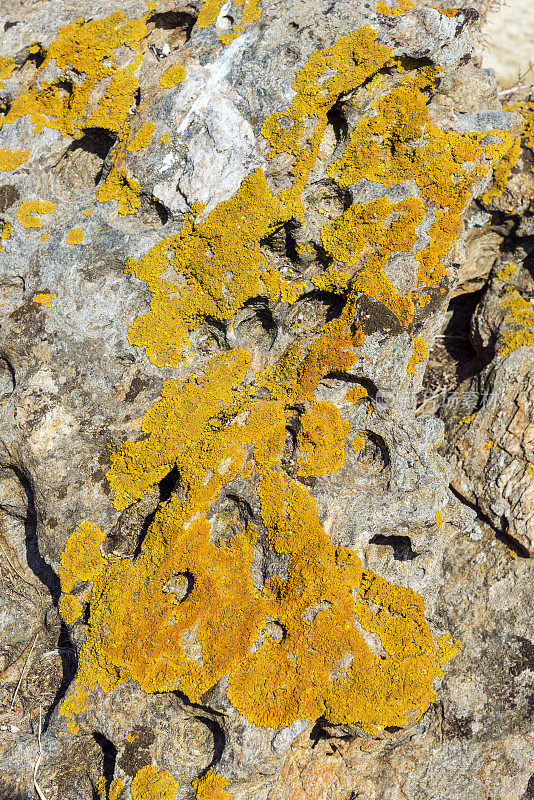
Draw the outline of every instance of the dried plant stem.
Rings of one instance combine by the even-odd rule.
[[[38,633],[36,633],[29,652],[25,662],[18,682],[13,695],[10,708],[13,709],[15,704],[18,692],[22,682],[23,678],[34,648],[38,635]]]

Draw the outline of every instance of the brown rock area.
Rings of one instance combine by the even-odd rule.
[[[532,269],[533,97],[499,94],[493,74],[479,65],[487,3],[353,0],[137,0],[81,2],[32,0],[0,4],[0,495],[0,800],[532,800],[534,796],[534,619],[532,599],[534,540],[534,284]]]

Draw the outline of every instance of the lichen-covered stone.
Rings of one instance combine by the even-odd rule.
[[[0,505],[9,521],[19,516],[26,528],[7,523],[5,538],[60,615],[57,654],[63,659],[63,681],[47,707],[37,780],[49,798],[218,799],[282,797],[299,777],[304,797],[380,796],[387,784],[382,747],[404,747],[409,726],[430,754],[436,695],[462,645],[468,670],[474,659],[467,628],[444,604],[450,550],[469,528],[447,486],[447,469],[435,451],[443,436],[438,421],[414,415],[416,393],[460,263],[462,219],[473,196],[493,192],[487,181],[515,152],[521,117],[502,110],[487,75],[481,80],[471,59],[474,13],[413,3],[320,3],[233,1],[93,3],[90,8],[37,0],[4,24],[0,123],[2,324],[0,348],[7,367],[0,433],[16,503]],[[37,757],[33,698],[28,680],[20,686],[25,738],[17,742],[8,710],[0,741],[12,785],[29,792]],[[511,293],[502,300],[505,348],[527,318],[520,297]],[[310,746],[320,737],[354,742],[346,768]],[[87,779],[65,785],[55,777],[78,746]],[[12,636],[14,659],[44,618],[41,605]],[[39,628],[27,668],[38,670],[46,637]],[[98,764],[88,742],[103,749]]]

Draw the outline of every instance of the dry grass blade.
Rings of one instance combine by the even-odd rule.
[[[38,740],[38,744],[39,750],[38,757],[35,764],[34,769],[33,777],[34,787],[37,794],[40,800],[47,800],[45,796],[39,786],[37,782],[37,775],[40,765],[42,758],[41,730],[42,720],[42,709],[39,705],[39,717]]]
[[[15,704],[18,692],[22,682],[23,678],[34,648],[38,635],[38,633],[36,633],[29,652],[27,658],[25,662],[18,682],[13,695],[10,708],[13,709]]]

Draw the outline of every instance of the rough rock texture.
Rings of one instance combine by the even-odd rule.
[[[532,562],[524,556],[530,548],[529,358],[512,346],[530,344],[525,276],[511,286],[488,256],[508,239],[514,210],[496,208],[509,172],[515,176],[523,107],[503,112],[491,74],[479,68],[471,36],[478,36],[476,12],[412,3],[326,2],[115,2],[84,4],[43,0],[3,6],[0,69],[0,306],[0,571],[0,798],[32,798],[36,784],[48,800],[123,799],[278,800],[284,798],[506,798],[528,800],[533,795]],[[473,289],[486,292],[472,324],[482,359],[490,360],[497,346],[507,351],[482,375],[503,411],[481,419],[478,438],[468,439],[456,419],[415,412],[430,348],[455,313],[452,305]],[[459,364],[445,364],[454,394],[465,390]],[[433,349],[425,385],[444,365]],[[483,247],[480,225],[500,213]],[[477,448],[490,427],[499,448]],[[463,233],[462,218],[477,195],[468,217],[475,232]]]

